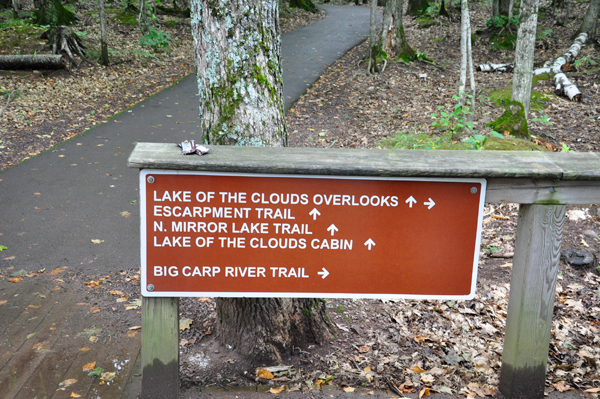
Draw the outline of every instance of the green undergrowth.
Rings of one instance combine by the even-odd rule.
[[[489,100],[499,106],[505,106],[511,100],[512,90],[512,86],[507,86],[500,89],[494,90],[489,92]],[[534,91],[531,92],[530,109],[538,112],[547,108],[550,98],[548,95]],[[542,75],[534,76],[533,84],[535,84],[541,80],[548,79],[548,74],[544,74]]]
[[[111,19],[116,20],[117,20],[123,24],[133,26],[137,26],[138,24],[138,15],[139,14],[130,12],[124,11],[118,13]]]
[[[490,135],[485,136],[479,134],[456,141],[451,140],[450,135],[434,135],[423,133],[408,133],[402,131],[391,137],[383,140],[378,143],[378,147],[389,149],[412,149],[435,150],[485,150],[498,151],[502,150],[523,151],[546,151],[545,149],[535,144],[529,140],[510,136],[501,138]]]
[[[42,28],[30,25],[24,25],[20,26],[13,26],[0,29],[0,54],[33,54],[42,50],[46,44],[46,43],[38,37],[45,31]]]

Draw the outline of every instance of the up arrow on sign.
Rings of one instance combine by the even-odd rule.
[[[375,246],[376,245],[374,241],[370,238],[365,242],[365,244],[363,245],[368,246],[368,250],[371,250],[372,246]]]
[[[335,232],[338,231],[338,228],[333,224],[331,225],[327,228],[327,231],[330,231],[332,236],[334,236]]]

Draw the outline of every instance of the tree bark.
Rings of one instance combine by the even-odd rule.
[[[429,7],[429,3],[428,0],[409,0],[408,5],[407,14],[411,16],[419,16],[425,13],[428,7]]]
[[[281,69],[281,48],[277,0],[267,0],[259,2],[252,2],[241,0],[223,0],[218,3],[210,0],[193,0],[192,5],[192,26],[196,50],[196,62],[199,73],[200,114],[205,141],[210,144],[220,144],[266,146],[285,146],[287,142],[283,105]]]
[[[591,0],[583,20],[582,24],[579,29],[575,34],[574,37],[578,36],[582,33],[587,33],[588,37],[591,41],[594,41],[597,27],[597,21],[599,17],[600,13],[600,0]]]
[[[49,25],[53,26],[66,25],[71,25],[76,21],[76,17],[72,12],[68,10],[62,5],[61,0],[34,0],[35,12],[35,23],[41,25]]]
[[[511,100],[519,102],[523,105],[526,119],[530,104],[533,69],[535,38],[536,40],[537,17],[539,0],[522,0],[520,9],[519,26],[515,54],[513,81]]]
[[[383,18],[381,34],[381,44],[383,51],[387,54],[388,58],[394,57],[396,48],[396,43],[397,39],[396,32],[396,4],[397,0],[387,0],[384,11]]]
[[[139,13],[138,18],[138,22],[140,26],[142,32],[145,33],[148,31],[147,10],[146,4],[146,0],[140,0]]]
[[[264,0],[259,2],[242,0],[193,0],[191,4],[192,14],[192,30],[194,37],[200,104],[201,127],[206,144],[221,144],[267,146],[285,146],[287,142],[283,104],[281,70],[281,42],[278,15],[279,0]],[[280,363],[284,356],[291,353],[295,345],[305,342],[323,343],[333,337],[333,328],[326,316],[324,302],[314,299],[283,299],[217,298],[217,336],[222,344],[233,346],[238,353],[253,358],[254,362],[269,362]]]
[[[474,96],[475,92],[475,85],[472,62],[471,51],[471,38],[470,17],[468,5],[468,0],[461,0],[461,65],[459,87],[459,104],[466,112],[466,86],[467,74],[470,80],[471,95]]]
[[[500,16],[508,16],[509,14],[510,4],[510,0],[499,0],[499,12]]]
[[[500,17],[500,0],[492,0],[492,15],[491,15],[493,20]]]
[[[0,70],[48,70],[63,69],[66,67],[66,63],[64,59],[61,55],[7,55],[5,56],[0,56]]]
[[[240,298],[230,299],[221,298],[217,301],[218,337],[223,344],[235,347],[237,351],[253,358],[254,363],[266,363],[277,364],[282,362],[282,355],[290,355],[296,346],[306,343],[316,342],[321,343],[329,341],[334,337],[332,333],[333,327],[327,316],[324,304],[321,300],[313,299],[270,298],[260,299]]]
[[[396,49],[395,56],[402,59],[407,62],[416,59],[416,53],[409,44],[406,38],[403,25],[403,16],[404,0],[396,0],[396,37],[397,35],[396,44]]]
[[[99,63],[104,66],[109,66],[108,48],[107,41],[106,20],[104,4],[104,0],[98,0],[100,21],[101,27],[101,53]]]
[[[377,57],[380,53],[381,49],[380,41],[377,34],[377,3],[375,0],[371,0],[370,15],[370,22],[369,45],[369,59],[367,67],[367,74],[378,73],[379,69],[377,63]]]
[[[188,8],[182,10],[180,9],[173,8],[169,8],[159,5],[156,6],[157,11],[159,11],[166,15],[168,15],[183,18],[189,18],[191,15],[191,10]]]

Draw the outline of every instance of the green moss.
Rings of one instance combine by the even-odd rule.
[[[545,73],[538,75],[534,75],[532,79],[532,85],[536,85],[537,83],[541,81],[548,80],[551,78],[550,74],[546,73]]]
[[[341,305],[340,305],[335,308],[332,310],[336,313],[344,313],[345,311],[345,307]]]
[[[510,102],[512,94],[512,86],[507,86],[500,89],[495,90],[490,92],[489,97],[490,101],[494,102],[497,106],[504,106]],[[538,92],[532,91],[531,94],[530,105],[530,109],[534,111],[541,111],[547,108],[547,103],[550,99],[547,95]],[[542,77],[536,80],[534,75],[533,85],[539,80],[543,80],[543,76],[548,74],[541,75],[537,75]]]
[[[15,26],[6,28],[0,30],[0,53],[7,54],[33,54],[40,51],[43,45],[40,41],[39,37],[45,30],[34,26],[26,25],[24,26]]]
[[[486,143],[485,150],[498,151],[547,151],[547,149],[541,146],[536,145],[536,144],[529,140],[521,138],[509,136],[502,139],[493,137],[488,137],[488,141]]]
[[[171,20],[169,20],[165,22],[165,26],[172,29],[172,28],[176,28],[178,25],[177,21]]]
[[[138,25],[138,18],[137,20],[138,15],[130,12],[124,11],[115,15],[112,19],[126,25],[134,26]]]
[[[486,125],[499,132],[503,132],[507,131],[512,135],[519,137],[530,137],[523,104],[517,101],[508,101],[505,112],[496,120]]]
[[[430,27],[433,26],[439,25],[439,22],[427,15],[424,15],[417,18],[418,27],[421,29],[425,29]]]
[[[432,42],[442,42],[446,40],[446,37],[438,37],[440,38],[435,38],[430,41]]]

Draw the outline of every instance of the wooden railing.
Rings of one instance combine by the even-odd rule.
[[[383,150],[285,148],[211,146],[208,156],[182,156],[178,147],[170,144],[138,143],[129,158],[128,165],[134,168],[291,175],[308,175],[439,178],[487,178],[486,203],[520,203],[500,380],[500,390],[509,398],[543,399],[556,282],[566,205],[600,203],[600,155],[595,153],[567,153],[467,151]],[[143,398],[178,398],[179,375],[178,320],[178,298],[144,298],[142,337]]]

